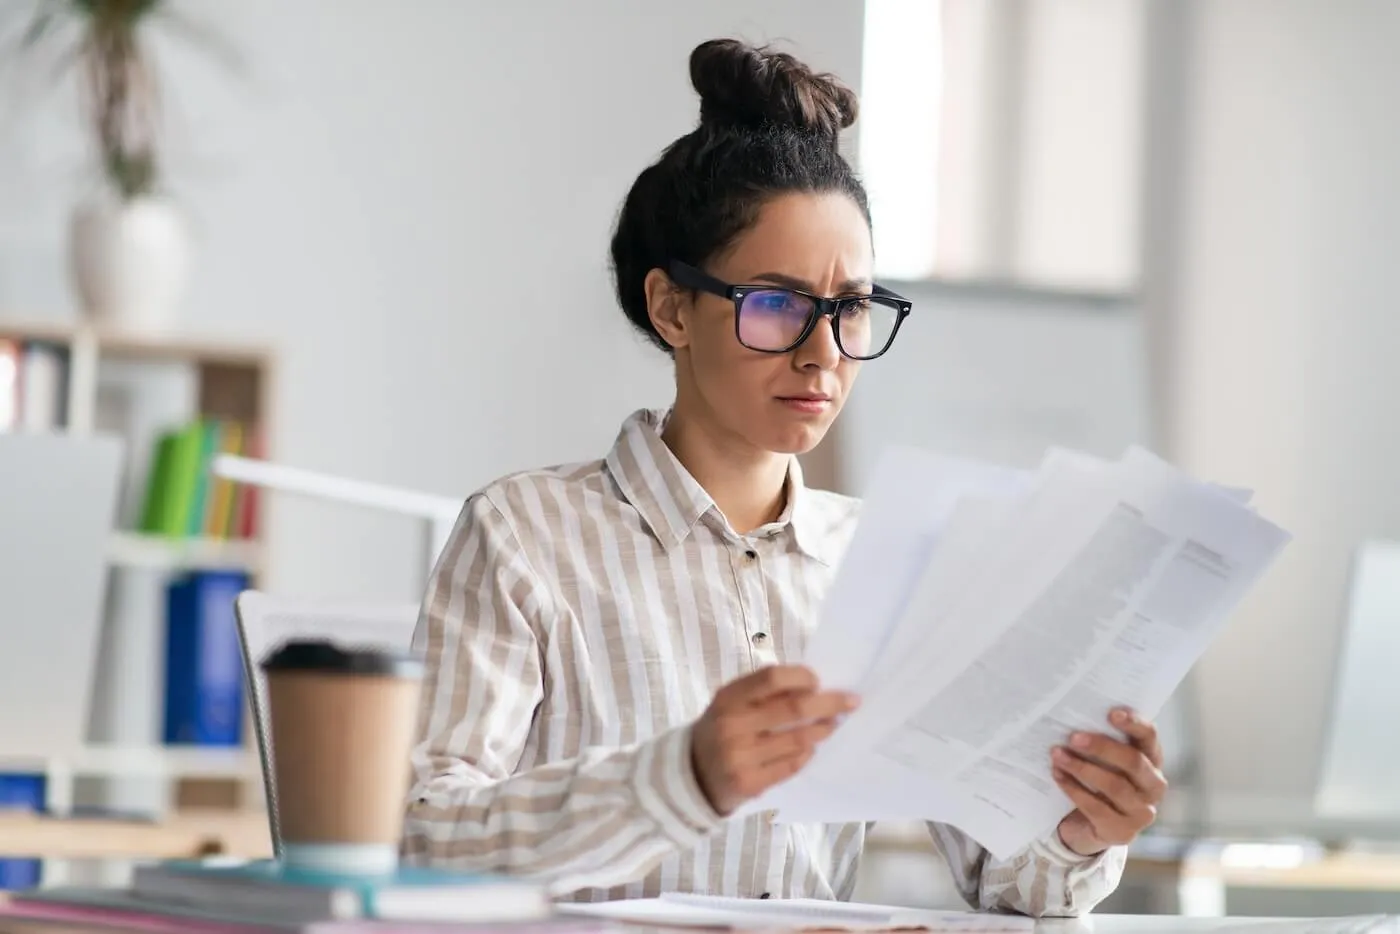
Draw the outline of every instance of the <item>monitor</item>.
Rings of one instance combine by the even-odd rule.
[[[85,744],[105,594],[107,548],[113,531],[125,444],[116,437],[17,432],[0,435],[0,647],[0,757],[9,762],[74,757]]]

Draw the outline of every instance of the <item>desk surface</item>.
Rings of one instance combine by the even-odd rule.
[[[1162,916],[1101,915],[1080,919],[1049,920],[1037,923],[1034,934],[1177,934],[1229,934],[1234,931],[1243,934],[1397,934],[1400,930],[1397,919],[1389,917],[1298,919],[1233,918],[1207,919]],[[79,923],[56,923],[50,920],[34,921],[0,916],[0,934],[109,934],[116,929]],[[622,934],[701,934],[707,929],[685,928],[669,928],[624,924],[616,928]],[[0,894],[0,907],[5,901]]]
[[[261,812],[228,810],[188,811],[157,821],[86,818],[50,818],[22,812],[0,810],[0,856],[82,859],[91,858],[137,858],[141,859],[184,858],[215,853],[257,858],[272,855],[271,838],[266,816]]]
[[[1242,934],[1400,934],[1400,918],[1378,915],[1329,918],[1198,918],[1162,915],[1091,915],[1085,918],[1045,920],[1036,923],[1035,934],[1170,934],[1175,931],[1184,934],[1212,934],[1238,931]]]

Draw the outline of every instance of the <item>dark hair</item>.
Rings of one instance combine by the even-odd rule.
[[[634,182],[620,210],[611,244],[611,262],[618,301],[633,326],[664,351],[672,350],[650,322],[643,283],[649,272],[677,260],[701,268],[755,222],[765,201],[779,193],[841,191],[852,198],[870,223],[866,190],[838,148],[839,133],[855,121],[859,107],[855,94],[831,75],[816,73],[792,56],[728,38],[701,43],[690,55],[690,79],[701,100],[699,126],[675,141]]]

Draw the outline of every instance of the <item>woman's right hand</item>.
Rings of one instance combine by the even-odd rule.
[[[721,688],[694,727],[692,735],[692,761],[699,784],[717,814],[728,815],[745,802],[799,771],[810,759],[819,743],[832,734],[840,716],[857,708],[857,698],[843,691],[820,691],[815,675],[803,666],[772,666],[735,680]]]

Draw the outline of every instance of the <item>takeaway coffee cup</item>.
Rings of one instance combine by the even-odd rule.
[[[328,641],[292,641],[281,646],[263,661],[269,708],[276,797],[275,809],[282,842],[282,860],[289,866],[333,873],[383,873],[395,870],[410,772],[409,763],[422,676],[422,662],[405,653],[338,646]]]

